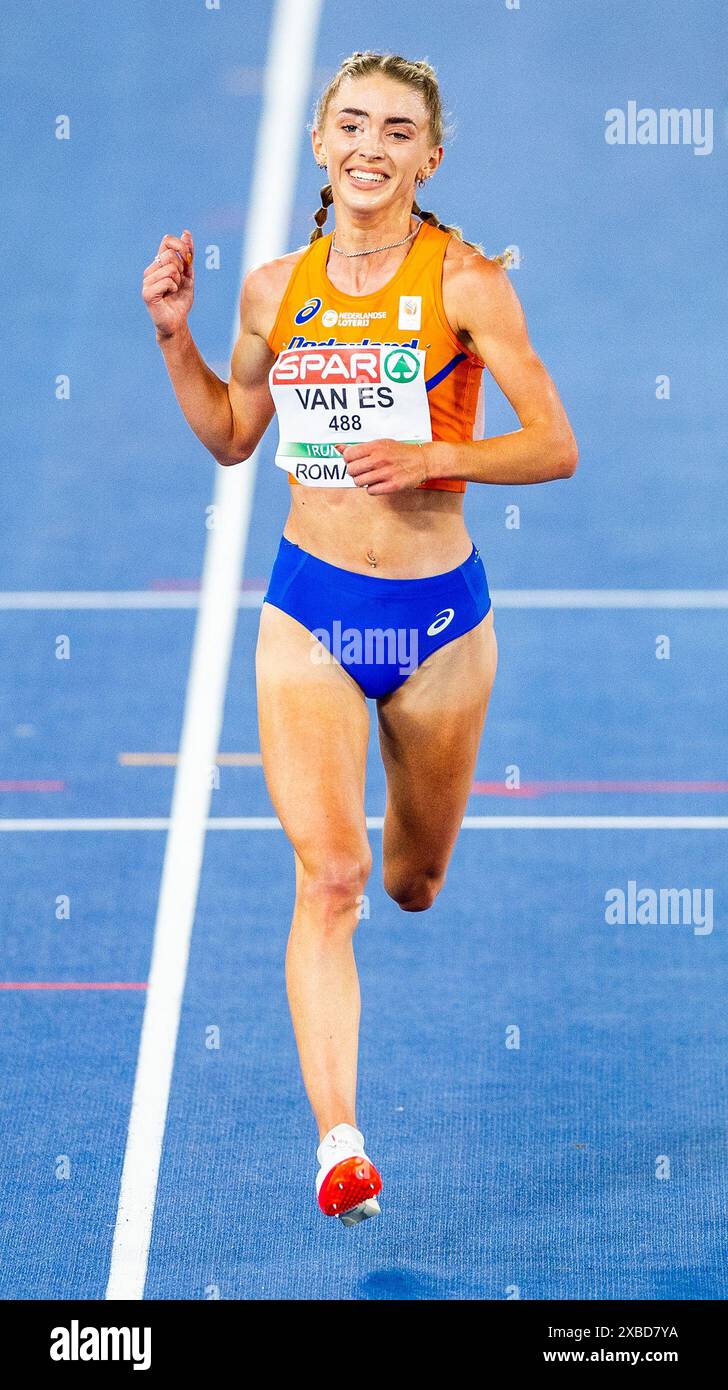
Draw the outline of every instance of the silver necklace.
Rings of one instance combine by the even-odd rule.
[[[372,254],[401,246],[414,237],[419,230],[422,223],[420,222],[411,232],[400,241],[377,248],[372,248],[367,250],[354,252],[346,252],[342,250],[335,245],[335,230],[332,234],[331,250],[347,258],[357,257]]]

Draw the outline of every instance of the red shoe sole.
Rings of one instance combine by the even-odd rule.
[[[382,1180],[375,1167],[363,1158],[351,1157],[336,1165],[327,1176],[322,1185],[318,1197],[319,1206],[325,1215],[336,1216],[348,1211],[368,1198],[375,1197],[382,1190]]]

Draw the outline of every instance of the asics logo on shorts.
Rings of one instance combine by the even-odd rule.
[[[452,620],[454,616],[454,609],[450,608],[446,608],[437,614],[435,618],[427,629],[427,635],[435,635],[446,628]]]

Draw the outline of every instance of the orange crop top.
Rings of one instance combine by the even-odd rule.
[[[307,249],[292,272],[267,342],[277,357],[283,350],[319,346],[392,344],[425,350],[425,376],[433,440],[472,440],[485,362],[464,347],[447,321],[442,298],[443,259],[451,233],[422,222],[409,252],[391,280],[375,293],[360,296],[343,293],[330,282],[326,269],[332,233],[317,239]],[[420,484],[420,488],[465,492],[466,481],[454,479],[432,479]],[[291,484],[299,482],[289,471]]]

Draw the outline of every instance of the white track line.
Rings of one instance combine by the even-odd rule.
[[[581,590],[559,589],[493,589],[491,595],[495,608],[530,609],[728,609],[728,590],[673,589],[655,590],[585,589]],[[128,591],[0,591],[0,610],[10,611],[27,610],[105,609],[112,610],[196,609],[200,605],[201,593],[194,590],[132,590]],[[237,607],[256,609],[262,605],[263,589],[242,591],[237,598]]]
[[[591,816],[465,816],[462,823],[462,829],[579,830],[728,830],[728,816],[662,816],[658,815],[628,816]]]
[[[493,605],[497,608],[615,609],[728,608],[728,590],[709,590],[687,589],[679,590],[603,589],[589,589],[575,590],[565,589],[521,590],[492,590]]]
[[[39,818],[6,818],[0,820],[0,832],[22,832],[41,831],[45,832],[64,831],[159,831],[169,829],[171,822],[169,817],[116,817],[86,818]]]
[[[37,610],[116,610],[197,609],[201,605],[201,590],[131,590],[127,591],[54,591],[42,592],[26,591],[0,593],[0,611]],[[262,603],[263,590],[248,590],[238,594],[236,606],[242,608],[259,608]],[[234,474],[238,472],[237,468],[219,471]],[[248,468],[253,459],[242,467]]]
[[[583,829],[596,830],[728,830],[728,816],[662,816],[658,815],[628,816],[514,816],[465,816],[462,822],[462,829],[549,830]],[[113,831],[160,831],[168,829],[172,823],[171,818],[48,818],[0,819],[0,832]],[[268,831],[282,829],[277,817],[214,817],[206,820],[206,831]],[[366,824],[368,829],[379,830],[383,828],[383,816],[366,816]]]
[[[218,468],[214,500],[222,523],[208,533],[195,634],[156,922],[152,957],[113,1244],[107,1299],[134,1300],[143,1298],[160,1161],[192,927],[194,919],[211,793],[208,774],[217,753],[254,487],[256,456],[235,468]],[[252,266],[286,253],[299,154],[310,92],[321,0],[277,0],[273,15],[241,273]]]

